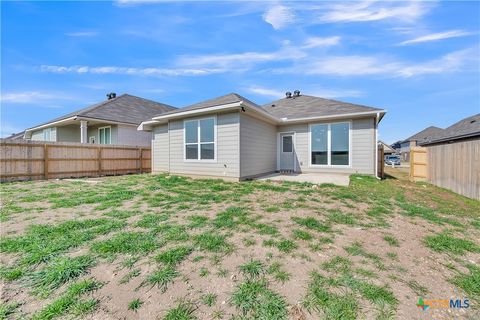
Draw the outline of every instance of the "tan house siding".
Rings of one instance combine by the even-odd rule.
[[[152,152],[152,172],[169,172],[169,143],[168,124],[159,126],[155,127],[153,131]]]
[[[265,122],[242,113],[240,115],[240,176],[243,178],[250,177],[262,174],[276,171],[277,163],[277,130],[276,126]]]
[[[327,167],[320,168],[318,167],[313,167],[309,165],[310,160],[309,149],[309,124],[286,125],[278,127],[278,132],[295,132],[295,148],[297,159],[296,158],[297,171],[306,172],[328,172],[351,173],[374,174],[374,165],[375,139],[374,118],[367,118],[363,119],[353,119],[351,128],[352,132],[352,139],[351,143],[352,147],[352,166],[349,168]]]
[[[223,114],[217,114],[217,138],[216,142],[217,154],[217,158],[215,162],[194,161],[184,161],[184,150],[183,120],[174,121],[170,122],[170,172],[180,174],[208,176],[217,176],[235,178],[240,178],[239,139],[240,130],[239,117],[239,112]],[[188,118],[187,120],[196,118]]]

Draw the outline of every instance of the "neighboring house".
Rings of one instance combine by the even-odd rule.
[[[25,131],[21,131],[23,132],[15,133],[13,134],[5,138],[5,139],[14,140],[20,140],[24,139],[24,135]]]
[[[400,153],[401,145],[402,140],[398,140],[400,141],[397,141],[394,143],[390,145],[394,150],[396,150],[397,153]]]
[[[384,142],[380,140],[378,141],[378,145],[383,147],[384,155],[391,155],[396,153],[395,149],[394,149],[390,146]]]
[[[279,171],[285,172],[334,173],[349,173],[376,174],[377,127],[386,110],[299,94],[297,90],[294,95],[267,104],[262,107],[237,94],[233,93],[158,115],[140,125],[138,130],[153,131],[152,152],[152,172],[168,172],[177,174],[226,177],[236,180],[242,180]]]
[[[419,143],[423,147],[427,149],[427,180],[433,184],[449,189],[465,196],[480,200],[480,114],[465,118],[440,132]]]
[[[102,144],[111,144],[145,146],[151,146],[151,134],[135,130],[143,120],[148,119],[155,115],[176,109],[171,106],[127,94],[123,94],[118,97],[113,93],[107,95],[108,100],[68,114],[37,126],[25,130],[24,138],[36,141],[72,142]]]
[[[443,129],[433,126],[431,126],[419,132],[404,140],[400,144],[400,152],[402,161],[410,161],[410,148],[417,146],[420,143],[428,139],[433,136],[442,133]]]

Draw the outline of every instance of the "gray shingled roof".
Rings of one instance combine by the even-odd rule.
[[[173,114],[181,112],[200,109],[217,106],[238,102],[242,101],[246,105],[255,108],[261,108],[256,104],[242,96],[238,94],[234,93],[229,93],[229,94],[200,102],[167,112],[156,115],[156,116],[160,116]]]
[[[279,118],[286,118],[291,119],[313,117],[336,115],[373,111],[382,111],[380,109],[328,99],[305,95],[301,95],[297,97],[285,98],[263,105],[264,110],[265,110]]]
[[[35,127],[66,119],[75,116],[80,116],[102,120],[135,124],[139,124],[143,121],[150,119],[154,116],[177,108],[161,103],[126,94],[123,94],[113,99],[107,100],[102,102],[73,112],[36,126]]]
[[[417,141],[417,143],[421,143],[425,141],[430,139],[433,136],[440,134],[445,130],[434,126],[431,126],[419,132],[404,140],[403,142],[412,141]]]
[[[445,141],[449,141],[478,136],[480,136],[480,113],[461,120],[447,128],[441,131],[436,134],[432,135],[427,139],[421,142],[423,144],[428,144],[441,142]]]

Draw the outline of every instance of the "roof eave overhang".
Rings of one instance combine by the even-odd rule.
[[[262,117],[269,122],[274,123],[278,123],[279,119],[260,108],[256,108],[246,105],[242,100],[237,102],[231,103],[209,107],[200,109],[192,110],[187,110],[182,112],[178,112],[171,114],[157,116],[152,118],[152,120],[142,122],[138,127],[137,130],[142,131],[150,131],[157,125],[164,124],[172,120],[181,119],[189,117],[196,117],[216,112],[223,112],[235,110],[236,111],[246,111],[248,110]]]
[[[282,124],[297,123],[305,122],[320,121],[334,120],[349,119],[362,118],[370,116],[372,117],[376,117],[378,122],[382,119],[386,112],[386,110],[377,110],[373,111],[361,112],[352,113],[340,114],[324,116],[309,117],[288,119],[289,118],[282,118],[281,121]]]
[[[441,143],[448,143],[453,142],[459,140],[467,139],[472,138],[479,136],[480,138],[480,132],[473,132],[475,133],[471,133],[462,135],[434,140],[423,142],[419,143],[420,146],[424,146]]]

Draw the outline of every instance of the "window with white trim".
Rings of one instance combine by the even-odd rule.
[[[350,162],[350,122],[341,122],[343,123],[319,124],[311,125],[310,130],[310,139],[311,165],[345,166],[349,166]]]
[[[185,160],[215,160],[215,118],[204,118],[206,119],[190,120],[184,122],[185,152]]]
[[[99,143],[102,144],[111,144],[111,126],[106,126],[108,127],[102,127],[98,129],[99,131]]]
[[[52,128],[46,128],[44,129],[43,130],[43,141],[51,141]]]

